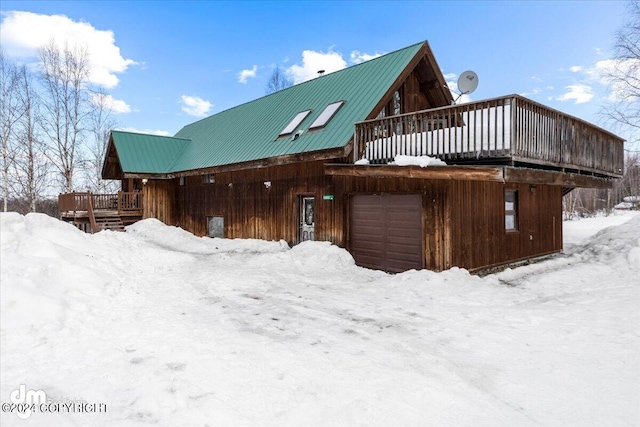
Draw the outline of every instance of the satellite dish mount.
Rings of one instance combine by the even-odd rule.
[[[457,82],[458,92],[452,91],[458,95],[456,99],[452,101],[452,104],[456,104],[459,99],[465,94],[469,94],[475,91],[478,86],[479,82],[478,75],[473,71],[469,70],[462,73],[459,77]]]

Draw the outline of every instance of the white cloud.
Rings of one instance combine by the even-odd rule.
[[[448,88],[449,89],[454,100],[457,100],[456,104],[471,102],[472,98],[468,94],[464,94],[460,97],[459,94],[457,84],[457,79],[458,75],[455,73],[449,73],[447,74],[443,74]]]
[[[384,54],[380,53],[370,54],[362,53],[356,50],[355,50],[351,52],[350,57],[352,63],[357,64],[382,56]]]
[[[583,67],[581,66],[571,66],[570,69],[570,71],[575,72],[573,73],[578,72],[579,72],[583,70]]]
[[[203,117],[207,115],[210,110],[213,106],[213,104],[199,97],[195,96],[182,95],[181,100],[183,104],[182,111],[189,115],[197,117]]]
[[[593,65],[588,67],[570,67],[571,71],[578,73],[580,77],[577,83],[571,86],[567,86],[569,92],[558,99],[565,100],[575,99],[576,103],[582,103],[587,102],[593,97],[592,88],[598,91],[608,89],[608,101],[616,102],[628,99],[630,82],[635,82],[640,81],[640,60],[636,59],[619,60],[613,59],[605,59],[597,62]]]
[[[114,33],[109,30],[98,30],[89,23],[85,22],[76,22],[63,15],[46,15],[29,12],[17,11],[11,11],[2,13],[2,25],[0,29],[0,34],[3,48],[8,56],[26,59],[37,59],[37,49],[54,40],[57,46],[62,48],[66,45],[72,48],[77,47],[82,48],[86,47],[89,54],[89,62],[90,66],[89,81],[110,88],[117,86],[119,81],[117,74],[125,72],[129,66],[136,64],[133,60],[124,58],[120,53],[120,49],[115,43]]]
[[[318,76],[318,71],[324,70],[326,74],[346,68],[347,64],[340,53],[329,51],[325,53],[311,50],[304,50],[302,53],[302,65],[295,64],[286,69],[286,73],[292,78],[295,84],[310,80]]]
[[[126,102],[122,100],[114,99],[111,95],[103,94],[98,93],[91,96],[91,102],[95,105],[99,105],[106,109],[110,110],[114,113],[118,114],[127,113],[131,113],[131,108]]]
[[[139,129],[131,127],[121,127],[119,128],[114,129],[116,130],[120,130],[120,131],[136,133],[147,134],[162,136],[170,136],[170,132],[161,130]]]
[[[609,59],[598,61],[593,69],[589,70],[590,76],[609,88],[609,101],[616,102],[624,100],[629,100],[629,93],[637,93],[635,86],[640,79],[640,60],[636,59],[617,60],[615,59]]]
[[[456,100],[457,98],[456,104],[458,104],[467,103],[472,101],[472,99],[468,94],[464,94],[460,96],[457,89],[457,81],[446,81],[448,87],[451,92],[453,99]],[[455,73],[454,76],[455,78]]]
[[[252,69],[245,69],[238,73],[238,82],[245,84],[246,84],[248,79],[253,78],[257,75],[256,74],[258,68],[255,64]]]
[[[566,93],[556,99],[560,101],[567,101],[574,100],[574,104],[581,104],[589,102],[594,96],[591,86],[583,84],[576,84],[574,85],[569,85],[564,88],[568,91]]]

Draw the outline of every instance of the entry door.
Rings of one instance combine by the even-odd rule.
[[[315,240],[315,236],[314,203],[314,197],[300,197],[300,241]]]
[[[349,240],[349,248],[357,264],[364,267],[384,270],[390,272],[400,272],[412,269],[423,269],[423,256],[422,249],[424,237],[422,227],[422,196],[418,194],[384,194],[382,195],[355,195],[351,197],[350,209]]]

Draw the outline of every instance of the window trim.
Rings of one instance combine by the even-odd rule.
[[[505,189],[504,196],[504,208],[505,230],[507,232],[519,232],[519,204],[518,189]],[[507,217],[513,217],[513,227],[508,229],[507,222]],[[507,203],[513,203],[513,209],[507,209]],[[508,202],[508,198],[513,199]],[[508,194],[513,195],[509,198]]]
[[[308,116],[311,113],[312,109],[308,109],[298,112],[293,118],[278,135],[280,137],[293,134],[300,125]]]
[[[333,118],[342,107],[345,103],[345,100],[341,100],[339,101],[333,102],[329,104],[325,107],[317,118],[312,123],[309,128],[309,130],[314,130],[324,128]],[[331,107],[335,108],[329,115],[328,117],[324,118],[322,117]],[[321,117],[324,120],[320,121]]]
[[[202,177],[202,182],[205,184],[214,184],[215,182],[215,174],[213,173],[209,173],[207,174],[203,174]]]

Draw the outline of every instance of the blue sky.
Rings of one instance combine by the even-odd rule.
[[[314,2],[101,1],[8,1],[1,2],[2,22],[0,42],[6,54],[21,63],[34,62],[33,47],[37,40],[60,39],[62,33],[88,46],[97,67],[95,81],[104,84],[112,98],[117,122],[121,128],[174,135],[185,124],[264,95],[268,78],[276,65],[299,80],[320,67],[330,69],[352,65],[365,55],[387,53],[427,39],[444,74],[453,82],[462,71],[471,69],[479,74],[480,86],[470,97],[475,100],[516,93],[608,128],[598,112],[606,100],[607,92],[598,72],[612,55],[614,35],[624,22],[626,3],[617,1],[465,2],[383,2],[318,1]]]

